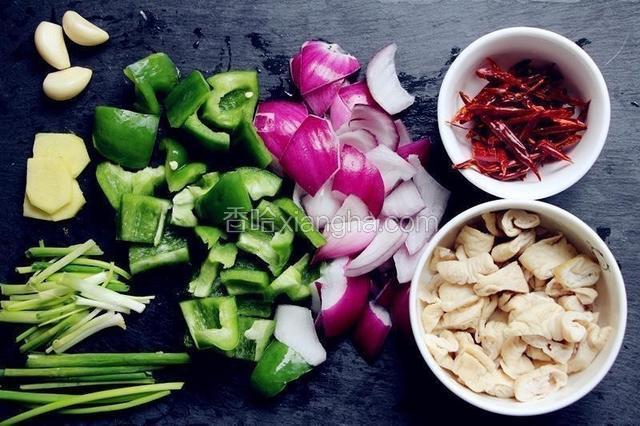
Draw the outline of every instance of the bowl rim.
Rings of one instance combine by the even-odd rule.
[[[502,199],[487,202],[477,205],[458,214],[437,232],[428,244],[419,261],[410,285],[409,305],[410,322],[415,343],[429,369],[448,390],[468,403],[484,410],[498,414],[513,416],[529,416],[545,414],[561,409],[579,400],[596,387],[609,371],[619,353],[625,333],[627,318],[627,297],[623,277],[614,256],[606,244],[591,227],[576,216],[561,208],[541,201],[529,200]],[[574,222],[591,240],[609,265],[614,276],[616,291],[620,292],[622,303],[619,309],[620,316],[617,324],[612,324],[620,330],[616,335],[616,339],[610,342],[612,348],[603,365],[589,380],[586,384],[571,395],[563,399],[544,399],[518,406],[519,402],[513,401],[513,408],[500,407],[493,404],[490,400],[480,397],[485,395],[475,393],[468,388],[468,392],[459,392],[455,385],[461,386],[434,359],[424,344],[422,326],[418,309],[418,292],[419,280],[425,264],[442,236],[458,226],[489,211],[505,210],[512,208],[522,209],[549,215],[555,215],[561,221]]]
[[[437,116],[439,135],[449,158],[452,162],[453,143],[460,143],[457,137],[451,135],[451,129],[447,123],[450,117],[445,117],[445,93],[449,92],[456,81],[454,78],[463,71],[463,61],[477,49],[482,46],[491,44],[497,40],[521,35],[543,39],[556,43],[580,57],[595,80],[597,88],[605,101],[602,106],[603,110],[598,119],[601,123],[599,132],[594,137],[594,145],[590,156],[583,162],[584,166],[579,169],[568,179],[563,180],[553,185],[539,186],[545,182],[528,183],[530,189],[533,184],[542,189],[536,189],[535,195],[528,191],[522,191],[518,193],[497,179],[483,180],[484,175],[470,169],[458,170],[468,181],[481,190],[497,197],[506,198],[531,200],[547,198],[557,194],[569,188],[585,176],[597,160],[605,144],[610,124],[611,109],[609,93],[605,80],[600,70],[589,54],[572,41],[560,34],[546,29],[522,26],[499,29],[484,35],[473,41],[458,55],[447,71],[444,78],[439,91],[437,107]],[[576,169],[576,164],[570,165]]]

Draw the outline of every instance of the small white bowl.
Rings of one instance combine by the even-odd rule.
[[[479,188],[497,197],[515,199],[539,199],[552,196],[568,188],[584,176],[598,158],[607,137],[610,119],[610,101],[605,81],[597,66],[588,54],[571,40],[548,30],[526,27],[514,27],[496,31],[479,38],[462,51],[453,63],[446,74],[440,89],[438,103],[438,127],[443,144],[454,165],[471,158],[471,147],[465,136],[465,130],[451,126],[449,122],[462,105],[459,95],[460,90],[473,98],[487,82],[474,75],[476,70],[487,58],[493,58],[501,67],[508,67],[524,59],[529,59],[545,63],[555,63],[563,75],[566,86],[574,95],[591,102],[587,120],[587,128],[580,143],[569,152],[574,164],[558,161],[544,165],[540,170],[541,182],[530,172],[523,181],[503,182],[484,175],[472,169],[465,169],[460,171],[466,179]]]
[[[623,279],[617,263],[607,246],[589,226],[573,215],[558,207],[539,201],[513,200],[496,200],[481,204],[463,212],[447,223],[432,239],[425,250],[412,281],[409,298],[411,326],[418,347],[426,363],[437,378],[452,392],[472,405],[494,413],[516,416],[527,416],[544,414],[563,408],[577,401],[593,389],[604,377],[614,362],[620,349],[625,331],[627,312],[626,294]],[[429,279],[431,274],[426,264],[436,246],[452,247],[457,234],[464,225],[477,219],[485,212],[508,210],[513,208],[530,211],[539,215],[543,226],[563,232],[569,241],[582,253],[590,253],[600,264],[603,269],[602,275],[596,286],[599,295],[594,306],[594,311],[600,312],[599,322],[601,326],[612,326],[613,330],[605,346],[590,365],[583,371],[569,375],[568,384],[557,392],[544,399],[530,402],[519,402],[514,399],[504,399],[476,393],[458,382],[450,373],[438,365],[427,348],[424,339],[424,332],[421,319],[421,308],[425,304],[418,299],[418,289],[421,279]]]

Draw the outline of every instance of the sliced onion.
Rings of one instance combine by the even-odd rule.
[[[321,41],[308,41],[303,44],[300,52],[301,56],[300,60],[299,89],[303,96],[323,86],[345,78],[357,71],[360,67],[358,60],[353,56],[344,52],[338,44],[331,44]]]
[[[348,131],[339,135],[339,140],[342,145],[349,145],[359,150],[360,152],[365,153],[376,147],[378,144],[376,139],[374,135],[370,132],[364,129],[354,130]]]
[[[412,255],[408,252],[406,245],[403,246],[394,254],[393,259],[396,267],[397,279],[399,283],[407,283],[411,281],[425,247]]]
[[[426,138],[422,138],[404,145],[400,145],[397,150],[398,155],[406,159],[411,155],[417,155],[422,165],[426,165],[428,160],[429,154],[431,150],[431,143],[430,139]]]
[[[358,197],[354,195],[350,195],[345,198],[341,206],[335,214],[330,223],[332,222],[343,223],[346,221],[359,220],[366,220],[372,218],[366,204]]]
[[[313,366],[317,366],[326,360],[326,352],[318,338],[312,316],[311,310],[300,306],[290,305],[279,305],[276,310],[275,319],[276,323],[274,335],[276,339],[288,346],[296,352],[300,354],[307,363]]]
[[[399,181],[405,181],[410,179],[415,175],[416,171],[415,167],[384,145],[380,145],[365,154],[367,159],[373,163],[379,170],[384,184],[385,193],[390,192],[396,186]]]
[[[411,180],[403,182],[399,185],[385,198],[381,213],[384,217],[403,218],[411,217],[420,211],[425,208],[425,204],[421,197],[415,184]]]
[[[382,289],[378,294],[375,299],[375,303],[383,307],[388,308],[392,305],[395,299],[395,296],[399,289],[399,285],[395,279],[387,282]]]
[[[357,276],[365,274],[376,268],[392,257],[395,253],[405,242],[407,235],[395,221],[391,219],[387,219],[384,223],[381,224],[375,237],[371,243],[355,258],[347,265],[346,276]]]
[[[407,337],[411,337],[411,327],[409,311],[409,297],[410,285],[405,285],[401,286],[396,295],[393,303],[391,307],[391,316],[394,327],[398,329]]]
[[[276,159],[280,158],[291,138],[308,115],[307,109],[303,104],[299,103],[281,100],[262,101],[258,106],[254,121],[254,125],[258,133],[264,141],[265,145]]]
[[[337,95],[339,90],[345,80],[341,79],[318,88],[304,95],[303,98],[313,113],[322,116],[329,109]]]
[[[333,190],[347,196],[352,194],[357,196],[367,205],[369,210],[374,216],[378,216],[382,208],[384,201],[384,185],[381,174],[375,166],[367,158],[364,154],[357,149],[349,145],[342,146],[341,161],[341,165],[333,180]]]
[[[304,208],[302,204],[302,198],[306,195],[307,195],[303,188],[302,188],[297,184],[295,184],[294,187],[292,195],[292,201],[300,208],[304,210]]]
[[[311,304],[310,309],[314,315],[318,315],[321,310],[321,302],[320,293],[321,283],[316,282],[309,285],[311,296]],[[316,319],[316,326],[318,323]]]
[[[388,113],[392,115],[399,113],[413,104],[416,98],[409,94],[401,85],[396,71],[395,60],[395,55],[397,48],[396,44],[392,43],[376,53],[367,66],[366,75],[366,81],[372,96],[381,107]]]
[[[396,119],[394,123],[396,127],[399,138],[399,146],[405,145],[406,144],[411,143],[412,139],[407,128],[401,119]]]
[[[309,194],[314,195],[320,188],[340,167],[339,142],[328,121],[319,117],[310,115],[305,119],[291,139],[281,158],[281,164],[286,173]]]
[[[368,87],[364,81],[360,81],[350,85],[342,86],[339,91],[337,96],[332,104],[330,111],[330,119],[335,129],[338,129],[345,124],[347,124],[351,117],[351,112],[355,105],[360,104],[372,106],[377,106],[374,99],[370,95]]]
[[[364,310],[356,326],[353,336],[354,342],[356,346],[365,359],[371,362],[378,356],[382,349],[391,328],[391,317],[386,309],[370,301]]]
[[[300,88],[300,81],[301,59],[301,53],[296,53],[290,60],[289,65],[290,63],[290,72],[292,81],[296,87]]]
[[[373,134],[380,145],[384,145],[394,151],[398,145],[399,137],[396,127],[391,117],[383,111],[378,108],[371,106],[358,104],[353,107],[351,118],[348,125],[351,130],[364,129]]]
[[[342,222],[332,221],[326,229],[325,235],[326,243],[319,249],[314,257],[314,263],[326,259],[333,259],[346,256],[350,256],[359,253],[368,246],[377,234],[378,226],[378,220],[372,219],[366,219],[364,220],[354,220]]]
[[[332,180],[330,179],[322,186],[314,196],[307,194],[302,199],[302,205],[307,215],[311,218],[318,229],[322,230],[329,221],[333,218],[342,204],[332,191]]]

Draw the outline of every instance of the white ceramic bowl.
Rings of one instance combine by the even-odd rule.
[[[428,245],[419,263],[411,284],[410,297],[410,314],[412,331],[418,347],[426,363],[437,378],[452,392],[464,400],[478,407],[491,412],[508,415],[519,416],[538,415],[558,410],[575,402],[592,390],[604,377],[612,365],[620,349],[624,335],[627,313],[626,294],[623,279],[617,263],[607,246],[589,226],[576,217],[561,208],[538,201],[514,200],[496,200],[479,205],[463,212],[447,223],[433,238]],[[425,304],[418,299],[418,289],[421,280],[429,280],[430,273],[426,264],[436,246],[452,247],[456,236],[462,227],[487,212],[507,210],[512,208],[521,209],[536,213],[541,217],[542,225],[562,232],[579,252],[591,253],[603,268],[603,273],[596,287],[599,294],[593,309],[600,313],[599,324],[612,326],[613,330],[605,346],[597,356],[589,367],[578,373],[569,375],[568,384],[557,392],[544,399],[530,402],[519,402],[513,399],[503,399],[476,393],[456,381],[450,373],[439,366],[426,347],[421,319],[421,308]]]
[[[566,86],[572,93],[591,102],[587,122],[588,127],[580,143],[568,153],[575,163],[557,162],[549,163],[541,168],[541,182],[531,173],[522,181],[503,182],[481,174],[471,169],[460,170],[464,177],[477,187],[497,197],[515,199],[540,199],[554,195],[570,187],[586,174],[598,157],[606,140],[610,119],[610,104],[608,92],[603,76],[590,56],[571,40],[548,30],[525,27],[514,27],[496,31],[479,38],[462,51],[448,70],[440,89],[438,103],[438,123],[441,139],[452,162],[456,164],[471,158],[471,148],[465,137],[466,130],[452,127],[448,123],[462,105],[459,95],[460,90],[473,97],[479,92],[486,82],[475,75],[475,71],[489,56],[504,68],[524,59],[556,64],[563,75]]]

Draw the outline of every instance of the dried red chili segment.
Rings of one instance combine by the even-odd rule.
[[[554,64],[538,67],[534,67],[531,60],[522,60],[505,71],[494,61],[488,58],[486,64],[476,69],[476,75],[487,80],[488,84],[473,98],[460,92],[463,105],[453,118],[451,124],[465,129],[467,138],[472,145],[472,158],[453,167],[457,169],[471,168],[499,180],[509,180],[522,179],[531,171],[539,177],[538,168],[549,161],[572,161],[566,152],[578,143],[586,126],[589,102],[585,102],[570,94],[562,84],[562,75]]]

